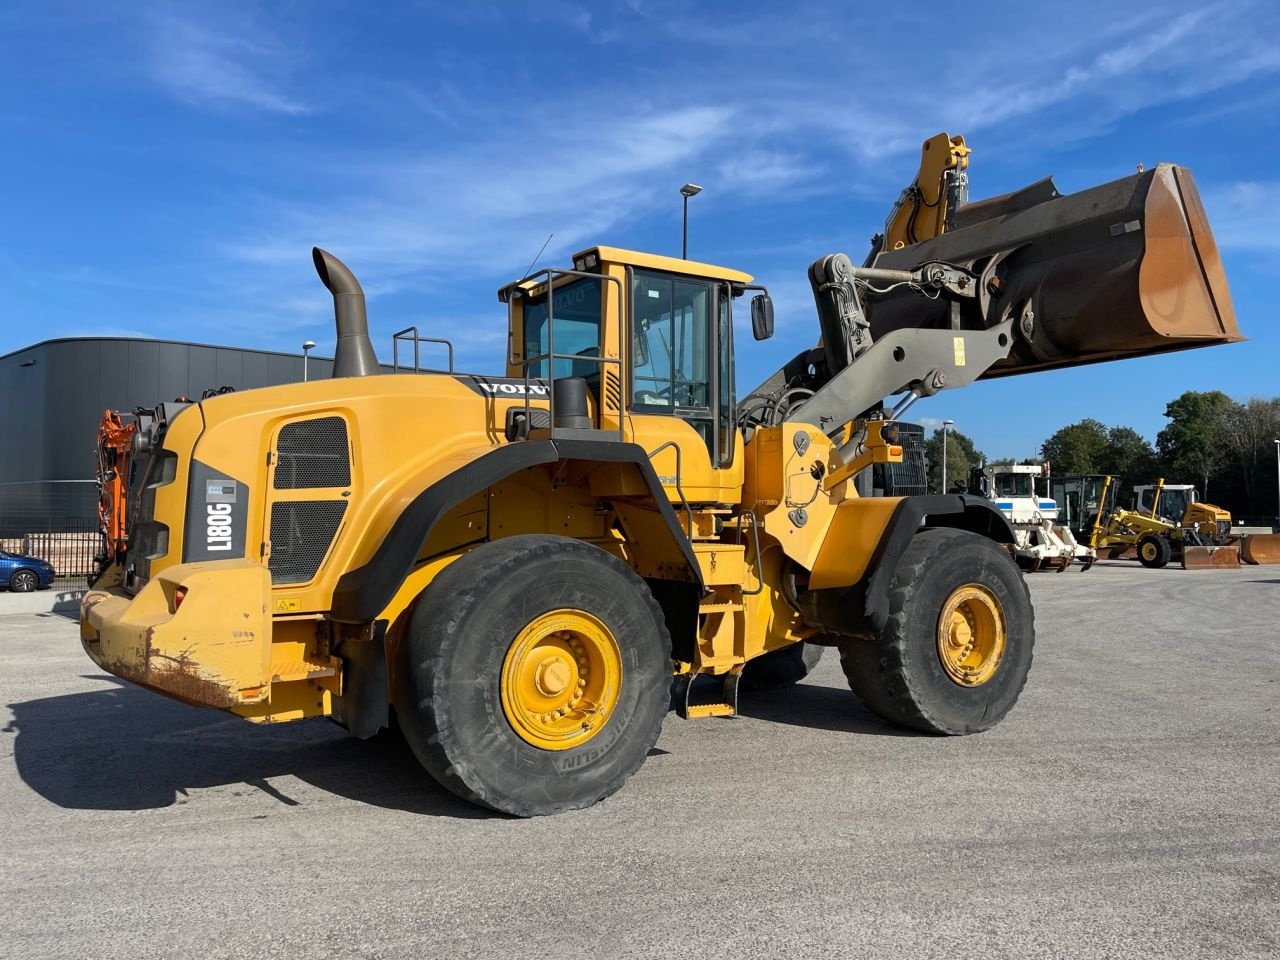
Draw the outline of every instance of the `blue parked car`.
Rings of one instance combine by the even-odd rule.
[[[12,592],[28,592],[49,587],[55,575],[53,567],[45,561],[34,557],[8,553],[0,551],[0,588],[6,587]]]

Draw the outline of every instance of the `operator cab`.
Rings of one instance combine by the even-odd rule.
[[[975,467],[971,471],[970,483],[986,497],[993,500],[1004,500],[1014,498],[1039,499],[1036,480],[1045,474],[1045,468],[1040,465],[1014,464],[1004,464],[996,466]]]
[[[669,442],[679,447],[679,455],[653,461],[663,482],[674,486],[681,474],[686,487],[706,487],[706,494],[690,494],[690,499],[723,500],[716,488],[740,485],[742,437],[737,429],[733,345],[733,301],[749,290],[761,291],[753,301],[753,331],[771,334],[772,306],[765,291],[746,273],[720,266],[609,247],[594,247],[573,256],[573,269],[547,269],[500,289],[499,300],[509,305],[508,377],[527,380],[532,395],[545,395],[555,380],[581,377],[590,396],[592,427],[604,434],[600,439],[630,440],[650,451]],[[768,324],[755,322],[767,314]]]
[[[1189,506],[1199,499],[1194,485],[1165,485],[1161,489],[1157,509],[1158,515],[1169,519],[1173,524],[1181,523],[1187,512]],[[1150,515],[1155,501],[1157,487],[1153,485],[1134,485],[1137,512]]]

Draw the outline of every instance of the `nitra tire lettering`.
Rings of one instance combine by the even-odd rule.
[[[205,505],[207,510],[206,525],[206,548],[210,551],[230,551],[232,547],[232,505],[228,503],[210,503]]]

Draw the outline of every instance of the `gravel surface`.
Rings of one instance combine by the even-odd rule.
[[[972,738],[945,739],[898,732],[867,713],[848,691],[833,652],[799,688],[744,696],[743,715],[730,720],[668,721],[654,753],[621,793],[588,811],[526,822],[491,816],[447,795],[397,742],[357,743],[325,720],[262,729],[216,712],[190,708],[105,676],[80,651],[74,622],[56,614],[0,614],[0,704],[6,704],[0,796],[7,831],[0,849],[1,957],[25,957],[732,957],[1275,957],[1280,955],[1280,566],[1197,572],[1101,563],[1091,571],[1032,576],[1039,637],[1031,679],[1020,703],[1000,727]]]

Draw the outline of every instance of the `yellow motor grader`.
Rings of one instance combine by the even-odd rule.
[[[1012,708],[1029,673],[1034,637],[1031,599],[1012,555],[1013,531],[993,504],[973,496],[871,497],[868,468],[902,458],[895,421],[916,399],[992,377],[1239,340],[1225,278],[1190,172],[1170,164],[1063,197],[1049,181],[981,203],[963,204],[963,141],[942,135],[892,217],[886,236],[861,266],[836,253],[810,267],[822,345],[789,358],[761,385],[741,396],[734,366],[735,311],[749,293],[752,335],[770,337],[774,313],[767,291],[738,269],[598,245],[502,287],[509,332],[505,370],[494,376],[448,371],[381,374],[367,332],[363,291],[350,269],[318,248],[314,266],[334,299],[338,336],[333,378],[161,405],[135,440],[127,551],[108,566],[81,604],[81,636],[88,655],[105,670],[171,697],[267,723],[327,715],[365,739],[396,722],[419,760],[443,786],[472,802],[520,816],[588,806],[619,789],[651,750],[674,696],[683,717],[732,715],[740,689],[795,683],[823,648],[835,647],[857,698],[887,721],[934,734],[969,734],[990,728]]]
[[[1136,557],[1143,566],[1154,569],[1162,568],[1173,560],[1187,569],[1240,567],[1240,548],[1231,533],[1231,514],[1224,509],[1198,500],[1196,488],[1189,485],[1166,485],[1162,477],[1155,485],[1134,486],[1136,510],[1109,507],[1097,514],[1089,539],[1100,557],[1112,559]],[[1104,477],[1102,500],[1107,503],[1109,489],[1114,500],[1113,477]]]

